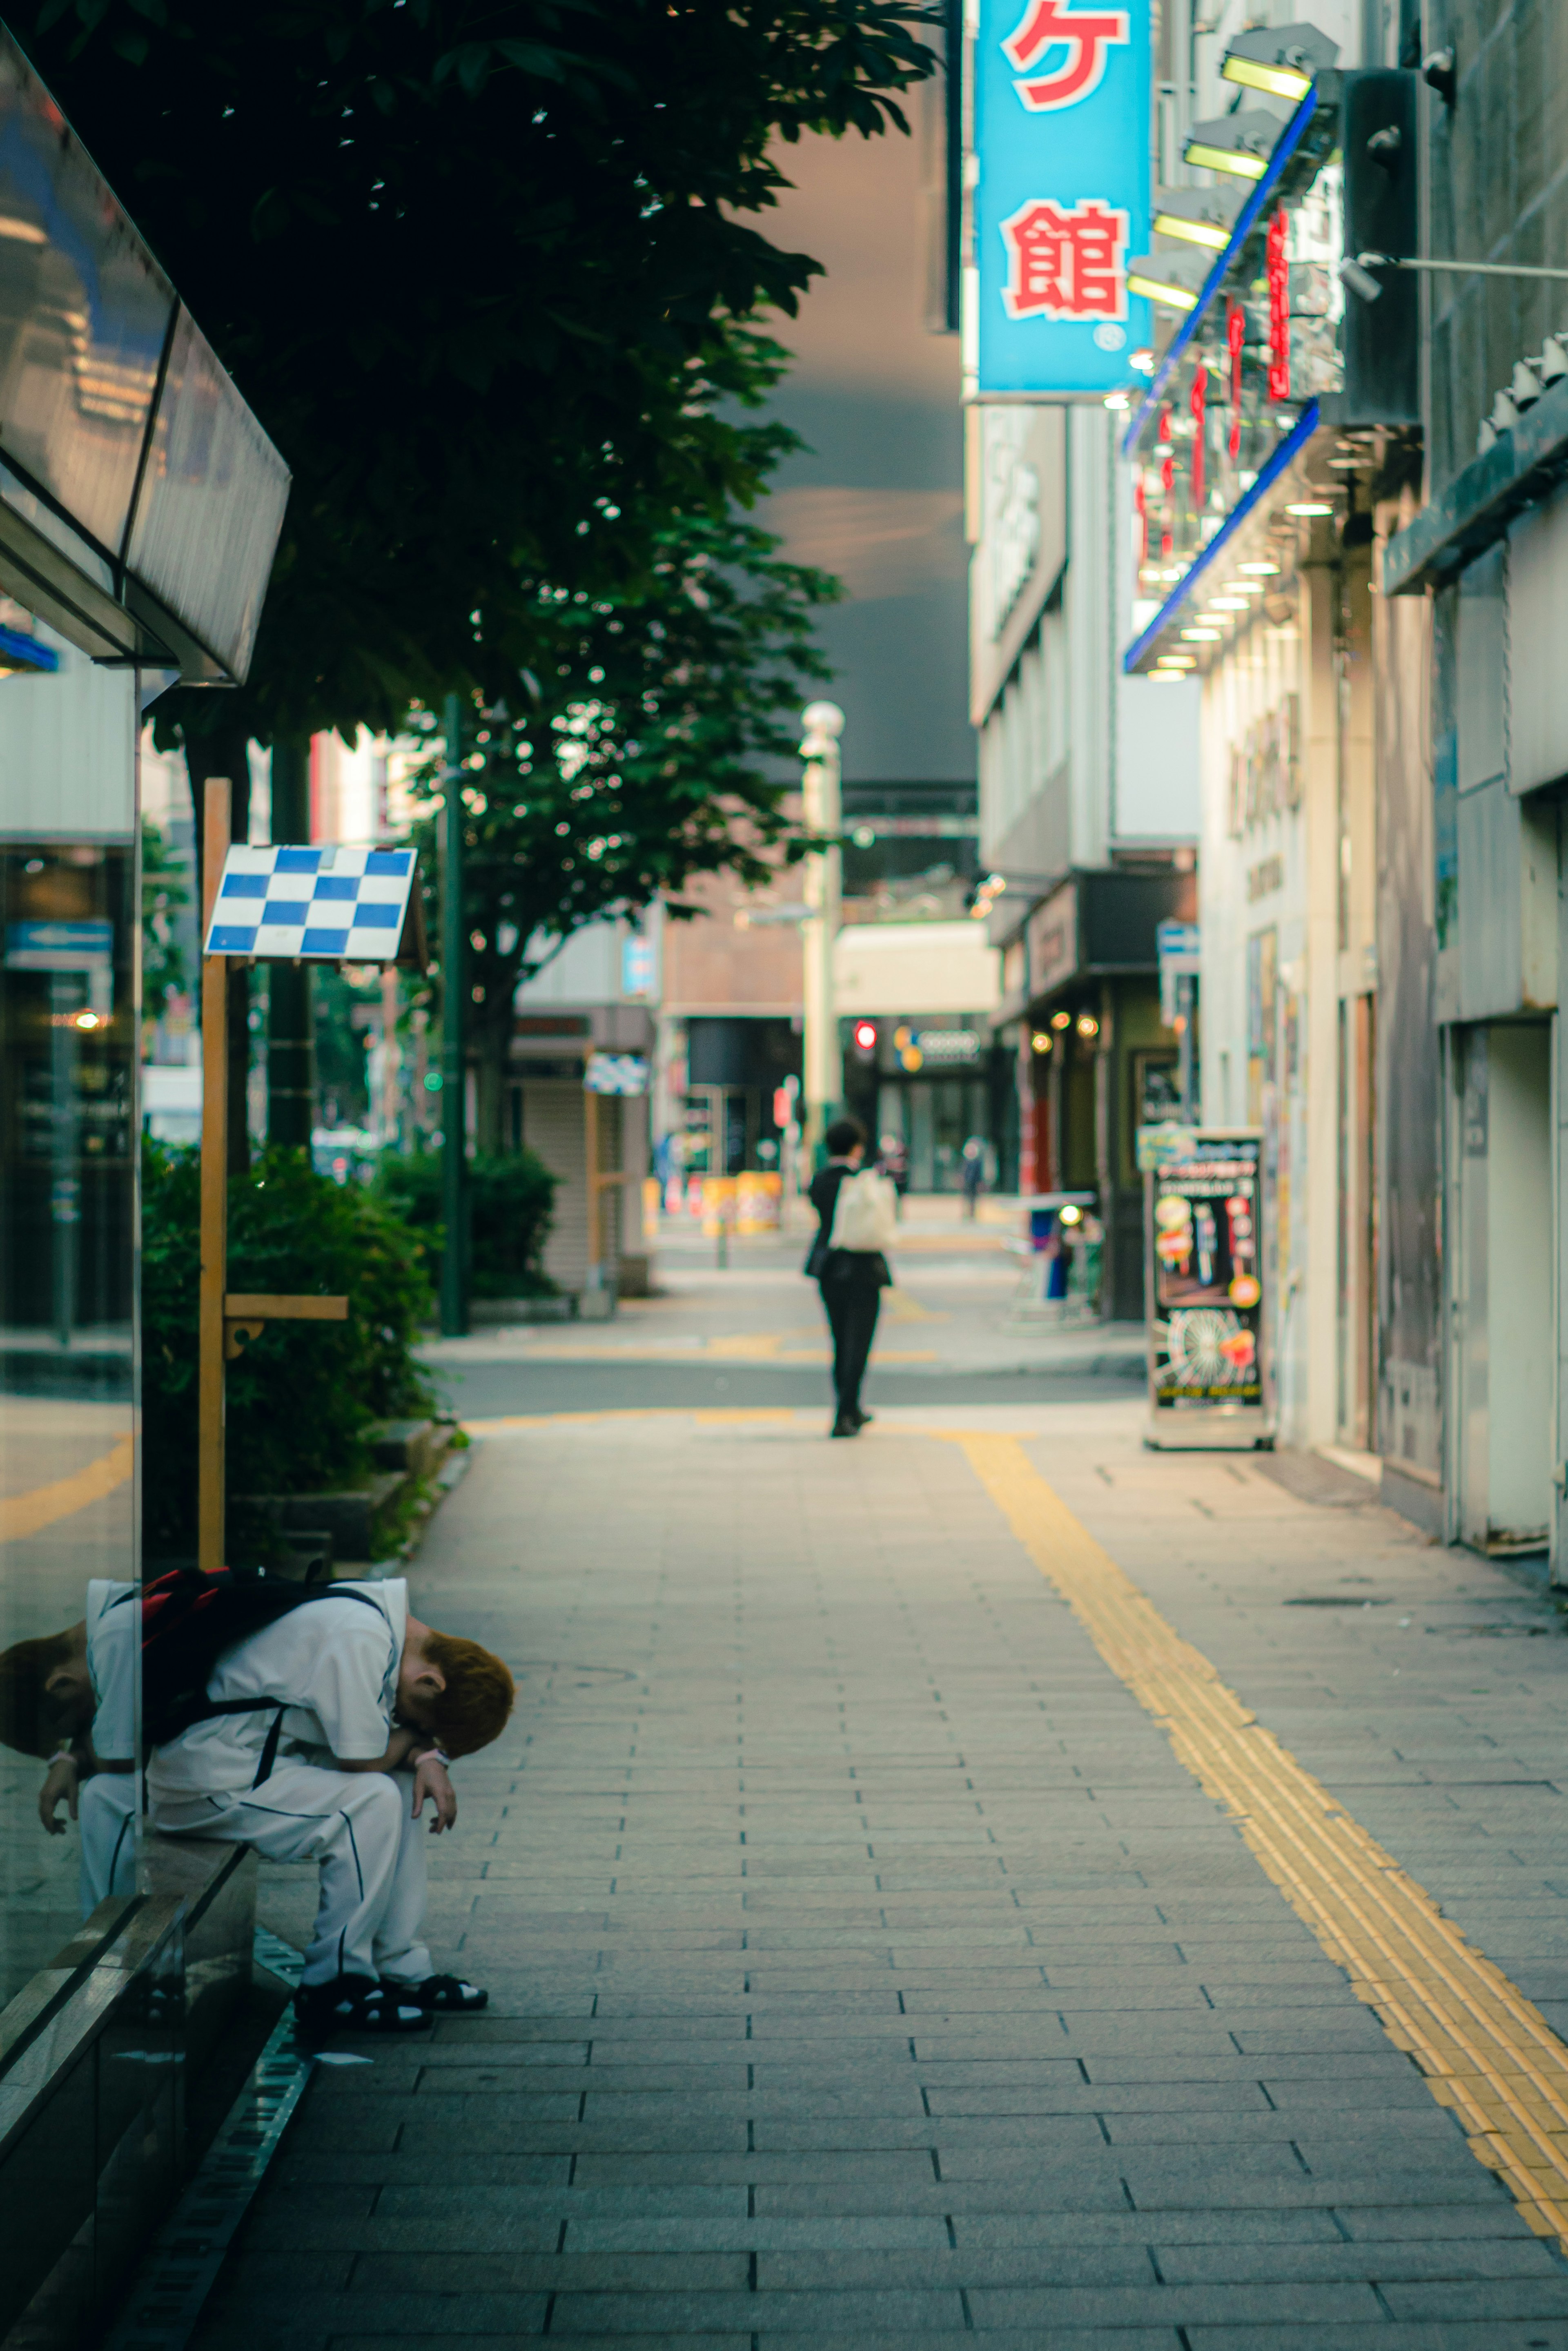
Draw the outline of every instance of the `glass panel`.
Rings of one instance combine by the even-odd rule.
[[[134,1890],[135,1601],[114,1606],[135,1575],[134,1393],[136,943],[134,847],[129,842],[5,840],[6,787],[0,787],[0,2001],[7,2000],[59,1948],[102,1894]],[[70,1742],[81,1765],[80,1823],[47,1835],[38,1814],[47,1758]],[[104,797],[122,801],[126,778],[105,758]],[[5,689],[0,685],[0,752],[7,747]]]
[[[287,493],[288,472],[193,323],[181,312],[131,540],[131,568],[188,628],[241,679],[248,666]]]

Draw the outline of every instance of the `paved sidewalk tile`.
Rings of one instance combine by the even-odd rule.
[[[501,1649],[519,1672],[519,1708],[504,1741],[459,1767],[459,1831],[432,1847],[436,1959],[491,1984],[490,2011],[317,2076],[207,2309],[202,2351],[499,2351],[557,2336],[581,2351],[925,2351],[969,2334],[1016,2351],[1568,2351],[1568,2264],[1519,2211],[1024,1552],[936,1412],[887,1414],[857,1446],[825,1446],[815,1425],[658,1416],[538,1425],[486,1439],[414,1570],[419,1614]],[[1301,1501],[1243,1458],[1145,1455],[1134,1406],[1061,1405],[1034,1415],[1029,1457],[1082,1521],[1256,1713],[1552,2018],[1568,2021],[1568,1654],[1546,1600],[1497,1568],[1432,1546],[1386,1512]],[[267,1920],[298,1938],[311,1906],[308,1872],[267,1876]]]

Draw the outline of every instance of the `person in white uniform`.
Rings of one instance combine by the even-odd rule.
[[[98,1578],[89,1583],[86,1618],[60,1634],[17,1645],[0,1659],[0,1738],[27,1752],[47,1753],[51,1738],[56,1743],[38,1797],[42,1825],[52,1836],[66,1834],[62,1807],[80,1828],[79,1900],[84,1918],[106,1897],[136,1891],[135,1814],[137,1807],[135,1692],[139,1614],[136,1585],[128,1582]]]
[[[483,2008],[488,1994],[454,1977],[434,1974],[422,1934],[427,1886],[422,1814],[432,1804],[431,1833],[443,1834],[457,1816],[448,1761],[487,1744],[503,1730],[515,1696],[509,1669],[476,1643],[438,1633],[408,1614],[406,1583],[394,1581],[344,1587],[294,1610],[222,1653],[206,1684],[209,1700],[233,1710],[206,1717],[151,1753],[146,1771],[150,1816],[160,1832],[242,1842],[273,1861],[317,1860],[320,1898],[297,2003],[302,2027],[319,2035],[340,2029],[393,2032],[427,2027],[434,2014]]]

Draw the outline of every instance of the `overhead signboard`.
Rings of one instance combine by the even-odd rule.
[[[1096,398],[1128,381],[1130,352],[1151,340],[1149,302],[1128,289],[1128,262],[1149,243],[1150,0],[1109,8],[1074,0],[979,0],[974,69],[974,175],[966,395],[984,401]]]
[[[602,1095],[640,1096],[647,1092],[650,1066],[647,1057],[632,1053],[595,1051],[589,1054],[585,1066],[583,1083],[587,1091]]]

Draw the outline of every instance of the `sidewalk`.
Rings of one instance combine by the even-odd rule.
[[[213,2351],[364,2351],[533,2341],[731,2351],[918,2351],[971,2331],[1011,2351],[1568,2351],[1568,2279],[1541,2199],[1568,2190],[1568,2075],[1546,2022],[1568,2029],[1568,1645],[1549,1596],[1364,1503],[1315,1508],[1245,1458],[1145,1454],[1137,1403],[887,1411],[856,1445],[824,1444],[816,1412],[582,1414],[483,1437],[415,1572],[419,1613],[498,1646],[520,1669],[519,1711],[504,1744],[460,1768],[460,1831],[434,1847],[438,1959],[490,1982],[490,2014],[318,2075],[197,2338]],[[267,1922],[298,1937],[305,1887],[280,1872],[268,1886]],[[1484,2149],[1514,2189],[1470,2152],[1479,2099],[1511,2099]],[[1397,1863],[1469,1937],[1420,1906]]]

